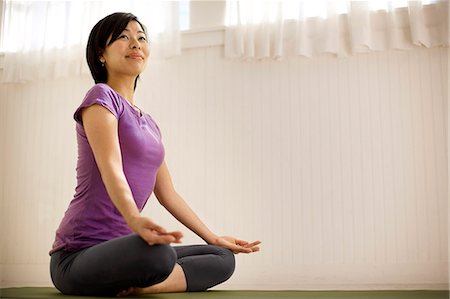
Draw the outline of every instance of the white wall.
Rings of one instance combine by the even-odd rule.
[[[203,47],[184,51],[181,57],[166,61],[152,61],[139,84],[136,102],[157,120],[162,130],[167,152],[167,159],[176,187],[210,227],[219,234],[232,234],[247,239],[262,239],[262,252],[251,256],[237,255],[237,273],[221,288],[238,289],[268,288],[273,289],[448,289],[448,249],[447,90],[448,84],[447,49],[424,49],[402,52],[372,53],[341,59],[325,56],[311,59],[295,58],[279,62],[247,63],[222,59],[222,47]],[[87,77],[19,85],[1,85],[0,137],[0,209],[2,236],[0,264],[1,286],[50,285],[47,253],[53,240],[55,230],[74,192],[76,152],[73,112],[92,83]],[[199,239],[178,225],[153,200],[143,212],[170,229],[183,229],[186,243],[197,243]]]
[[[247,238],[260,238],[265,241],[264,250],[258,257],[239,257],[243,267],[232,282],[234,286],[260,285],[286,288],[319,287],[344,288],[410,285],[434,287],[447,282],[447,204],[446,93],[447,71],[445,61],[446,50],[432,50],[364,55],[342,60],[326,57],[312,60],[295,59],[279,63],[271,62],[253,64],[221,60],[221,47],[189,51],[181,61],[163,65],[154,64],[148,78],[152,83],[149,109],[156,112],[163,128],[167,130],[170,163],[176,174],[176,183],[212,226],[224,232],[237,231]],[[171,106],[158,112],[154,103],[161,101]],[[223,223],[223,219],[245,219],[242,223]],[[168,96],[158,91],[173,88]],[[197,175],[192,175],[191,170],[199,167]]]

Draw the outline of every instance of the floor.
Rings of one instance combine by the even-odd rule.
[[[286,299],[290,298],[305,299],[449,299],[449,291],[208,291],[199,293],[183,293],[165,294],[149,295],[138,297],[126,297],[129,298],[180,299],[194,298],[205,299]],[[47,299],[58,298],[62,299],[79,298],[87,299],[91,298],[108,298],[106,297],[87,297],[67,296],[63,295],[53,288],[5,288],[0,290],[0,298],[32,298]]]

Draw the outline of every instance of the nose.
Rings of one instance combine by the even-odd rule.
[[[140,49],[141,47],[140,43],[139,42],[136,38],[134,38],[134,37],[130,39],[130,41],[129,45],[130,49]]]

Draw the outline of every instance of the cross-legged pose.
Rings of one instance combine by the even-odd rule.
[[[164,150],[159,129],[153,119],[135,105],[134,93],[139,75],[145,68],[150,52],[145,28],[134,15],[126,13],[114,13],[101,20],[93,27],[88,40],[86,56],[95,84],[87,93],[83,101],[74,114],[78,146],[77,185],[74,196],[59,226],[51,252],[51,276],[54,284],[63,294],[101,296],[125,296],[131,294],[194,291],[203,291],[227,280],[233,274],[235,265],[234,254],[259,251],[259,241],[249,242],[228,236],[220,237],[210,231],[174,188],[164,157]],[[169,232],[140,213],[153,192],[160,203],[179,221],[205,241],[206,245],[174,246],[170,244],[181,242],[182,233],[178,231]]]

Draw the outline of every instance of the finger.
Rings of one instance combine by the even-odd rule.
[[[156,231],[160,233],[166,233],[166,229],[161,226],[155,223],[150,219],[149,218],[145,218],[145,220],[143,226],[148,229]]]
[[[174,237],[174,241],[171,243],[181,243],[181,239],[183,236],[183,234],[182,233],[178,231],[173,231],[175,232],[158,233],[156,233],[160,236],[172,236]]]
[[[240,240],[236,239],[235,242],[237,244],[243,246],[248,244],[248,242],[243,240]]]
[[[245,247],[246,247],[250,248],[258,245],[262,243],[260,241],[256,241],[245,245]]]
[[[155,237],[153,238],[149,241],[148,242],[149,245],[166,244],[174,243],[176,240],[172,237],[165,236],[163,237]]]
[[[239,253],[243,253],[248,254],[254,252],[250,249],[244,248],[242,248],[238,250],[237,253],[237,254]]]
[[[234,245],[236,246],[233,246],[232,250],[236,251],[238,253],[250,253],[253,251],[249,248],[243,247],[238,245]]]
[[[176,240],[171,243],[182,243],[181,239],[182,237],[183,236],[175,235],[171,234],[175,239]]]
[[[173,236],[177,239],[181,239],[183,236],[182,232],[178,231],[172,231],[174,232],[170,232],[166,233],[169,234]]]
[[[167,233],[166,229],[165,229],[161,226],[153,223],[152,222],[150,226],[147,227],[150,228],[152,230],[153,230],[161,234],[163,234]]]
[[[175,243],[178,241],[177,240],[174,236],[170,235],[162,234],[158,234],[154,232],[147,233],[144,240],[150,245],[161,244],[166,244]]]

